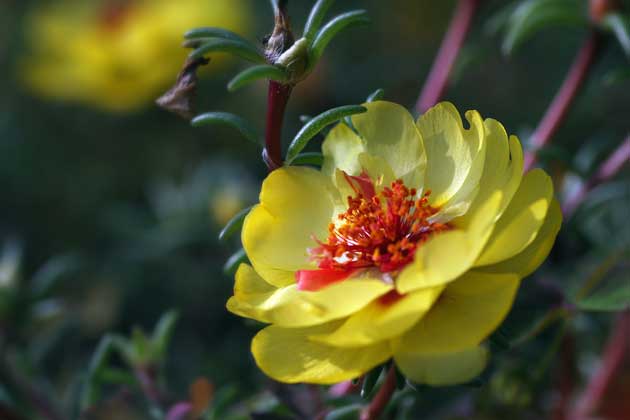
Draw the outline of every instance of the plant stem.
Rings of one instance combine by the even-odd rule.
[[[530,144],[531,150],[526,153],[525,157],[524,170],[527,171],[533,167],[537,159],[536,154],[538,150],[547,144],[560,126],[564,120],[580,89],[583,85],[601,49],[602,43],[602,36],[594,27],[589,33],[573,62],[565,79],[530,140]]]
[[[46,394],[35,387],[32,382],[21,376],[6,360],[0,360],[0,378],[2,378],[2,382],[11,383],[19,393],[34,409],[43,419],[52,420],[63,420],[64,418],[58,411]]]
[[[264,159],[270,171],[282,167],[281,137],[283,121],[286,108],[292,89],[292,85],[285,85],[275,81],[269,81],[268,96],[268,104],[266,124],[265,149],[263,153]]]
[[[378,392],[373,399],[369,406],[364,409],[360,417],[361,420],[376,420],[384,410],[391,398],[396,388],[396,366],[392,363],[385,379]]]
[[[571,216],[584,200],[590,191],[599,185],[612,178],[621,170],[624,165],[630,163],[630,134],[622,143],[599,167],[597,171],[591,178],[581,185],[579,189],[563,204],[563,212],[565,216]]]
[[[416,112],[420,114],[425,112],[439,101],[445,91],[451,71],[455,63],[456,59],[470,29],[474,16],[479,4],[480,0],[459,0],[457,6],[439,50],[416,105]]]
[[[605,347],[600,367],[591,377],[586,389],[576,405],[575,409],[570,418],[577,420],[583,420],[591,418],[594,410],[596,409],[608,386],[618,373],[618,370],[622,364],[630,349],[630,310],[626,310],[618,316],[609,339]]]

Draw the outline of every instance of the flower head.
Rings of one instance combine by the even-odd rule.
[[[499,121],[482,118],[475,110],[465,113],[470,127],[465,128],[454,105],[442,102],[415,121],[405,109],[388,101],[365,104],[369,112],[351,117],[355,130],[340,123],[328,135],[323,145],[324,162],[321,171],[305,167],[285,167],[272,172],[263,184],[260,201],[244,221],[242,241],[251,265],[242,264],[237,272],[234,293],[227,306],[233,313],[271,324],[256,335],[251,348],[259,368],[272,377],[283,382],[333,383],[357,377],[391,357],[407,377],[416,382],[440,385],[469,381],[484,369],[488,354],[483,342],[502,321],[512,305],[520,280],[538,267],[550,252],[562,219],[549,176],[537,169],[523,175],[523,156],[518,138],[508,135]]]
[[[152,102],[174,79],[186,55],[186,50],[181,47],[183,33],[194,26],[217,25],[237,30],[246,25],[248,11],[241,0],[175,0],[96,0],[86,1],[64,0],[49,6],[40,7],[27,18],[28,54],[23,59],[19,70],[29,88],[42,96],[91,104],[112,111],[126,111],[136,109]]]

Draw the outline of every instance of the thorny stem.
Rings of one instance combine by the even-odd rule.
[[[581,185],[577,191],[563,204],[563,213],[567,216],[571,216],[584,200],[590,191],[599,185],[615,176],[622,168],[626,164],[630,163],[630,134],[622,143],[600,166],[595,174],[591,178]]]
[[[574,420],[583,420],[591,418],[593,413],[615,375],[630,350],[630,310],[626,310],[618,316],[609,339],[605,347],[600,367],[591,378],[582,396],[579,400],[571,417]]]
[[[416,112],[421,114],[425,112],[439,101],[445,91],[451,71],[455,63],[456,59],[469,31],[476,11],[481,0],[459,0],[458,4],[441,45],[437,56],[434,62],[421,94],[416,104]]]
[[[396,366],[392,363],[385,379],[378,392],[375,396],[372,401],[361,413],[360,420],[376,420],[384,410],[391,398],[396,388]]]
[[[266,124],[265,149],[263,153],[265,161],[270,171],[279,168],[282,164],[281,139],[282,127],[286,108],[292,89],[292,85],[284,85],[275,81],[269,81],[268,96],[268,104]]]
[[[580,89],[583,85],[601,49],[602,43],[602,36],[596,29],[592,28],[589,33],[585,41],[574,60],[566,77],[563,83],[530,140],[530,144],[531,150],[526,153],[524,164],[524,170],[528,172],[535,164],[537,159],[536,154],[538,150],[547,144],[558,129],[565,118]]]

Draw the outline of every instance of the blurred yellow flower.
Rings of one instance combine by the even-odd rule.
[[[248,22],[248,10],[242,0],[97,0],[87,1],[65,0],[37,7],[26,20],[27,54],[21,62],[19,71],[28,86],[35,92],[45,97],[86,103],[112,111],[127,111],[139,108],[153,102],[174,80],[188,52],[181,46],[185,30],[200,26],[219,26],[238,31],[245,29]]]
[[[323,144],[324,163],[321,171],[305,167],[284,167],[271,173],[263,183],[259,205],[253,208],[243,225],[242,242],[252,265],[239,266],[233,295],[226,305],[231,312],[271,324],[254,337],[251,350],[260,369],[279,381],[329,384],[355,378],[391,358],[408,378],[419,383],[438,385],[466,382],[482,372],[489,354],[482,343],[509,312],[521,279],[537,268],[549,254],[562,220],[550,178],[539,168],[523,175],[523,154],[518,138],[508,135],[499,121],[482,118],[476,110],[465,113],[471,128],[465,129],[458,111],[449,103],[440,103],[415,121],[405,109],[388,101],[365,104],[369,112],[351,117],[356,133],[345,124],[336,125]]]

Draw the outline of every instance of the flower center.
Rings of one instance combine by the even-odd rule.
[[[434,234],[451,229],[448,224],[430,221],[430,217],[437,213],[439,209],[428,204],[429,190],[419,197],[416,189],[406,187],[402,180],[397,180],[377,193],[373,182],[365,172],[359,176],[346,176],[347,181],[356,194],[348,197],[348,209],[343,213],[338,215],[338,223],[331,223],[328,229],[329,233],[326,242],[317,240],[319,246],[309,250],[313,260],[317,262],[319,270],[302,270],[297,273],[298,286],[303,290],[316,290],[326,285],[346,278],[360,270],[373,268],[380,271],[385,279],[389,279],[406,265],[412,262],[417,248]]]

